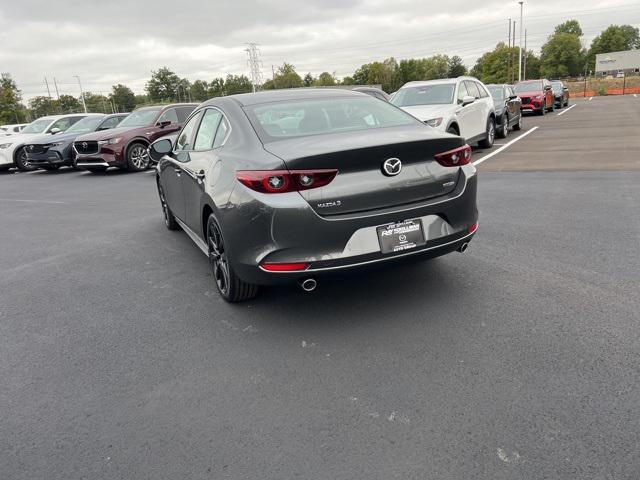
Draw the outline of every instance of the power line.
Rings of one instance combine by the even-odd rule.
[[[244,50],[247,52],[248,58],[247,62],[250,70],[251,80],[254,93],[258,87],[262,84],[262,75],[261,73],[262,63],[259,57],[260,54],[257,43],[247,43],[247,48]]]

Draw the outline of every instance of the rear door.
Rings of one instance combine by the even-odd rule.
[[[504,90],[504,94],[507,101],[507,110],[509,117],[511,125],[516,124],[518,118],[520,114],[520,103],[517,98],[510,98],[515,97],[515,93],[513,91],[511,87],[507,86]]]
[[[475,137],[484,133],[486,129],[486,117],[483,116],[484,108],[480,100],[481,98],[481,93],[475,81],[466,80],[464,81],[468,94],[476,99],[476,101],[468,106],[471,113],[469,115],[469,119],[465,126],[468,133],[463,133],[463,136],[468,139]]]

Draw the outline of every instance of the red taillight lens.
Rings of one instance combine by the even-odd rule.
[[[330,183],[338,174],[338,170],[334,169],[318,169],[314,170],[290,170],[248,171],[237,171],[236,174],[238,180],[244,185],[253,190],[263,193],[281,193],[305,190],[322,187]]]
[[[468,227],[468,232],[471,233],[475,233],[477,231],[478,227],[478,223],[476,222]]]
[[[307,269],[309,265],[308,263],[261,263],[261,268],[267,271],[272,272],[287,272],[302,271]]]
[[[470,163],[472,156],[471,146],[465,144],[464,146],[435,155],[435,159],[442,165],[448,167],[455,167],[466,164]]]

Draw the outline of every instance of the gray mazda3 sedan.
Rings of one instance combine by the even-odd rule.
[[[458,136],[438,132],[394,106],[358,92],[333,89],[303,89],[234,95],[206,101],[193,112],[175,140],[162,138],[151,145],[151,154],[159,160],[157,167],[157,187],[167,227],[172,230],[182,228],[209,258],[217,288],[224,299],[233,303],[254,297],[258,286],[298,281],[305,290],[314,290],[318,277],[372,265],[434,257],[454,251],[464,251],[477,230],[476,171],[471,162],[471,148]]]

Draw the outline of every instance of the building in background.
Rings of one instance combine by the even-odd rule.
[[[640,73],[640,49],[632,50],[599,54],[596,55],[596,75],[601,76],[610,76],[636,75]]]

